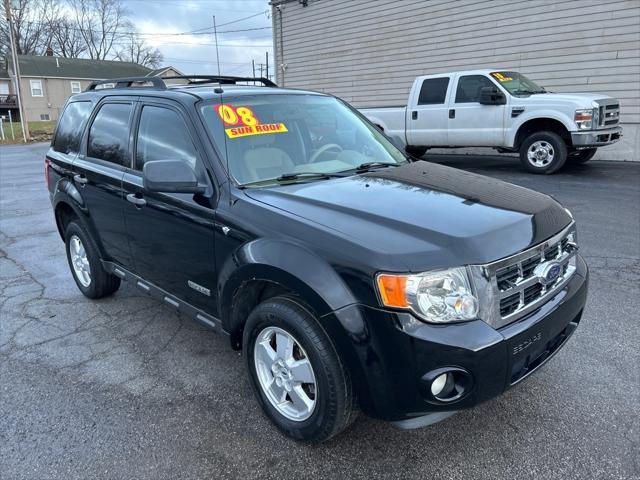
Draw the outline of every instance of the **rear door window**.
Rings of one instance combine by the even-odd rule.
[[[63,153],[75,153],[79,152],[82,136],[91,108],[92,103],[88,101],[72,102],[67,105],[59,121],[53,143],[53,149],[58,152]]]
[[[448,77],[437,78],[427,79],[423,81],[420,92],[418,102],[419,105],[444,104],[445,102],[449,79]]]
[[[90,128],[87,149],[87,156],[125,166],[129,165],[129,153],[128,146],[129,144],[130,118],[132,110],[132,104],[124,103],[107,103],[102,105]]]
[[[486,77],[482,75],[467,75],[459,78],[456,93],[455,103],[472,103],[480,101],[480,92],[483,87],[494,87],[495,85]]]

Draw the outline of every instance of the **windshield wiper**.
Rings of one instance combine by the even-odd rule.
[[[298,180],[329,179],[339,177],[344,177],[345,175],[334,173],[312,172],[292,172],[288,173],[284,173],[278,177],[249,182],[239,185],[240,188],[245,188],[255,186],[262,186],[277,183],[283,183]]]
[[[366,172],[378,168],[383,168],[391,166],[392,167],[398,167],[402,164],[387,162],[373,161],[371,162],[366,162],[361,164],[353,169],[357,172]]]
[[[538,94],[549,93],[545,90],[514,90],[513,93],[517,95],[529,95]]]
[[[331,178],[342,177],[343,175],[338,174],[334,173],[316,172],[293,172],[289,173],[285,173],[278,177],[273,180],[280,182],[285,181],[303,179],[311,179],[315,178],[322,179],[327,179]]]

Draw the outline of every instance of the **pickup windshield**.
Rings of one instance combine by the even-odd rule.
[[[517,72],[507,71],[501,71],[499,72],[492,72],[491,76],[499,82],[511,95],[518,96],[547,93],[545,89],[523,75]]]
[[[300,94],[262,94],[224,97],[222,104],[218,101],[207,101],[200,106],[200,111],[209,132],[222,156],[227,155],[230,173],[238,184],[260,186],[287,182],[320,180],[333,177],[340,173],[349,174],[372,168],[383,168],[388,164],[396,165],[407,161],[405,155],[394,146],[374,127],[365,122],[353,111],[339,100],[329,96]]]

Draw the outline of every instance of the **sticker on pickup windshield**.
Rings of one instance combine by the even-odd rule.
[[[502,82],[512,81],[513,80],[512,77],[506,76],[499,72],[494,72],[490,74],[499,81]]]
[[[221,104],[214,107],[218,115],[224,123],[225,129],[226,134],[230,138],[236,138],[254,135],[280,133],[289,131],[283,123],[271,123],[265,124],[261,123],[251,108],[244,106],[240,106],[236,107],[229,104]]]

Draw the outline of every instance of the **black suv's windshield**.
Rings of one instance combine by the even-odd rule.
[[[517,72],[505,71],[501,71],[499,72],[492,72],[491,76],[497,80],[509,93],[516,96],[538,94],[543,93],[547,93],[545,89],[523,75]]]
[[[307,181],[328,178],[342,172],[355,172],[367,169],[385,167],[386,163],[396,165],[406,161],[405,155],[395,147],[376,129],[365,122],[354,112],[340,101],[332,97],[308,94],[262,94],[225,97],[222,104],[216,101],[205,102],[200,108],[205,123],[220,152],[227,153],[230,173],[240,185],[261,185],[294,181]]]

